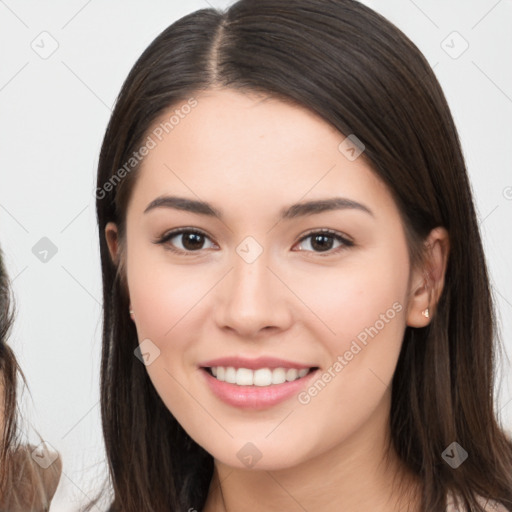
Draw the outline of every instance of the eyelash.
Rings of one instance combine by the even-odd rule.
[[[316,251],[300,250],[300,252],[311,253],[322,257],[331,256],[345,250],[350,247],[354,246],[354,242],[342,236],[335,231],[327,229],[310,231],[300,238],[297,243],[301,243],[313,235],[329,235],[334,238],[342,244],[340,247],[321,252]],[[199,230],[191,228],[181,228],[167,233],[153,243],[162,245],[166,244],[173,238],[182,234],[191,233],[210,238],[207,234]],[[188,256],[194,256],[202,250],[192,251],[185,251],[172,246],[171,244],[168,244],[166,249],[178,254]]]

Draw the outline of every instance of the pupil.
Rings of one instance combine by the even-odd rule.
[[[200,249],[203,244],[203,235],[194,233],[188,233],[184,238],[184,247],[189,250]],[[315,249],[322,251],[328,250],[332,248],[332,237],[326,235],[320,234],[313,237],[312,246]]]
[[[328,250],[332,248],[332,237],[331,237],[327,235],[320,234],[313,237],[312,243],[312,247],[315,249],[324,250]]]
[[[184,239],[183,244],[186,249],[190,250],[199,249],[202,247],[203,243],[203,235],[198,234],[194,233],[189,233],[184,236]]]

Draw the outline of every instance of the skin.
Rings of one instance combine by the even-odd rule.
[[[427,238],[429,249],[426,267],[414,269],[410,266],[405,235],[399,212],[390,192],[361,156],[352,162],[337,148],[345,136],[309,110],[266,97],[223,89],[213,89],[195,96],[199,104],[145,157],[127,208],[126,240],[118,240],[116,224],[110,223],[105,232],[114,261],[124,260],[131,303],[139,341],[149,338],[161,353],[146,369],[164,403],[193,439],[214,456],[215,468],[205,511],[390,511],[418,509],[416,480],[402,469],[394,451],[385,458],[384,445],[389,436],[390,387],[406,326],[422,327],[432,321],[420,313],[430,306],[431,316],[442,290],[449,246],[447,231],[438,227]],[[221,402],[206,386],[198,363],[230,354],[252,358],[269,355],[328,369],[366,327],[372,326],[396,302],[402,307],[367,344],[307,405],[295,397],[263,411],[242,410]],[[325,211],[310,216],[278,221],[279,211],[295,202],[343,196],[366,206],[374,215],[355,209]],[[144,211],[153,200],[167,194],[208,201],[223,212],[223,220],[166,207]],[[162,246],[153,242],[176,227],[201,229],[207,236],[191,256],[171,253],[169,245],[185,251],[187,239],[179,235]],[[326,253],[314,245],[314,236],[301,241],[306,233],[329,228],[355,243],[345,247],[333,237]],[[251,264],[240,257],[235,248],[249,235],[263,248],[263,253]],[[250,441],[261,452],[261,459],[250,469],[236,455]],[[407,492],[394,490],[393,477],[404,476]]]

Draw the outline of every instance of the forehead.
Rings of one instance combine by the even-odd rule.
[[[155,121],[148,132],[155,145],[142,161],[136,188],[149,202],[157,195],[179,191],[206,198],[219,198],[224,204],[235,198],[243,198],[244,205],[257,207],[260,199],[268,203],[272,199],[280,203],[295,202],[307,195],[307,200],[335,196],[350,196],[352,200],[391,201],[391,196],[384,185],[363,158],[349,159],[344,151],[346,136],[309,109],[260,94],[223,89],[206,91],[194,96],[194,104],[189,100],[172,106]]]

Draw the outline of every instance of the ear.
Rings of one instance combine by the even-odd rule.
[[[429,324],[442,293],[444,286],[449,253],[449,236],[447,230],[442,227],[437,227],[430,232],[425,242],[426,248],[425,264],[421,268],[413,270],[412,276],[410,282],[408,310],[407,315],[407,325],[413,327],[423,327]],[[428,307],[429,315],[427,318],[423,313]]]
[[[113,222],[108,222],[105,228],[105,236],[106,240],[109,250],[112,261],[117,265],[119,247],[118,232],[117,225]]]

